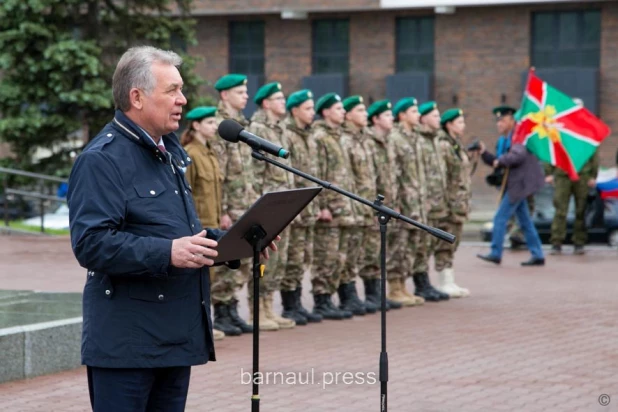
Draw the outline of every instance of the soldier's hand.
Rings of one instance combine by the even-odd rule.
[[[596,180],[593,178],[592,178],[588,180],[587,184],[589,188],[595,188],[596,186]]]
[[[552,186],[554,182],[554,178],[553,175],[549,175],[545,177],[545,182],[548,184],[552,184]]]
[[[229,215],[228,216],[227,214],[222,216],[220,222],[220,226],[222,230],[228,230],[232,225],[232,221]]]
[[[206,238],[206,229],[195,235],[172,240],[171,259],[171,265],[178,268],[200,268],[204,266],[211,266],[215,263],[211,258],[217,257],[218,253],[215,249],[218,244],[216,241]]]
[[[332,220],[332,215],[329,209],[324,209],[322,210],[321,210],[318,216],[318,220],[326,222],[331,222]]]

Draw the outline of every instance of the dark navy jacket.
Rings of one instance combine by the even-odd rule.
[[[170,265],[172,239],[198,234],[202,229],[192,201],[191,187],[185,179],[183,170],[191,161],[173,133],[162,137],[167,153],[161,153],[149,137],[121,112],[117,111],[114,118],[77,158],[70,176],[68,195],[72,247],[77,261],[88,270],[83,299],[82,363],[90,366],[120,368],[143,368],[198,365],[215,359],[210,311],[209,269],[179,269]],[[224,232],[208,229],[208,238],[218,239]]]

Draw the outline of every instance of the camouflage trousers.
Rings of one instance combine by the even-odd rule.
[[[416,229],[410,229],[402,227],[396,227],[389,236],[389,241],[387,247],[387,280],[405,279],[407,276],[411,276],[416,259],[416,254],[418,247],[418,243],[420,239],[420,230]]]
[[[435,271],[440,272],[447,268],[453,268],[454,255],[459,245],[461,236],[463,232],[463,223],[455,222],[447,218],[445,219],[437,220],[433,226],[456,236],[456,241],[452,244],[432,236],[430,240],[431,242],[430,250],[433,251],[434,257]]]
[[[242,259],[240,268],[236,270],[232,270],[223,265],[215,267],[210,270],[211,286],[211,300],[213,305],[219,303],[228,304],[236,300],[235,294],[237,289],[241,289],[249,280],[252,275],[251,271],[252,265],[252,259]]]
[[[507,232],[510,238],[512,236],[518,237],[524,241],[523,233],[520,227],[517,222],[515,215],[513,215],[509,220],[507,224]],[[530,195],[527,199],[528,206],[530,215],[532,216],[534,211],[535,205],[535,199],[534,195]]]
[[[343,228],[341,241],[340,244],[344,245],[341,249],[345,249],[345,256],[341,256],[344,251],[340,250],[340,257],[342,257],[342,268],[340,278],[340,284],[345,284],[355,280],[355,279],[359,274],[359,266],[363,249],[363,243],[364,227],[355,226],[353,227],[347,227]]]
[[[363,232],[362,249],[362,254],[360,260],[359,276],[364,280],[376,279],[380,279],[381,273],[380,258],[381,260],[381,239],[380,228],[372,226],[370,227],[365,227]],[[387,233],[387,246],[386,250],[387,254],[387,275],[389,272],[388,268],[393,256],[393,237],[392,233],[395,229],[391,228]]]
[[[589,176],[580,176],[579,181],[572,181],[567,177],[559,177],[555,177],[555,188],[553,202],[555,209],[555,214],[552,222],[551,231],[551,243],[554,245],[560,245],[564,242],[566,235],[566,220],[569,202],[571,195],[573,195],[575,203],[575,219],[572,240],[574,245],[582,246],[586,244],[587,238],[587,232],[585,220],[585,213],[589,188],[588,189],[587,183],[590,178]]]
[[[418,238],[416,244],[416,249],[414,255],[413,274],[428,273],[429,271],[429,264],[428,264],[430,256],[434,254],[434,248],[438,245],[433,240],[431,235],[424,231],[418,229]],[[439,224],[439,220],[434,219],[430,219],[427,223],[430,226],[436,226]]]
[[[313,257],[314,231],[314,226],[291,226],[289,241],[287,261],[283,278],[280,287],[282,291],[293,291],[302,285],[302,281],[305,267],[309,268],[309,273],[313,273],[312,267]]]
[[[314,265],[315,269],[311,274],[312,292],[314,295],[321,294],[331,294],[335,293],[338,287],[340,278],[340,271],[345,260],[345,254],[347,247],[342,248],[342,228],[338,227],[333,227],[321,224],[317,224],[315,228],[314,241]],[[345,253],[342,259],[341,252]]]
[[[265,263],[265,270],[263,276],[260,281],[260,297],[265,297],[279,290],[282,279],[283,279],[286,267],[288,255],[288,248],[290,236],[290,228],[288,227],[280,234],[281,240],[277,243],[278,251],[274,252],[269,249],[269,258]],[[253,296],[254,283],[253,276],[251,276],[248,283],[248,296],[251,300]]]

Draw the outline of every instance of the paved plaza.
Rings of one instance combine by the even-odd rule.
[[[459,250],[456,265],[458,282],[472,290],[472,297],[393,311],[387,314],[389,369],[389,411],[462,411],[618,411],[618,252],[604,247],[593,247],[584,257],[571,256],[569,248],[563,257],[548,257],[547,267],[522,269],[518,263],[528,258],[527,252],[506,252],[501,268],[479,261],[473,256],[486,248],[480,244],[466,243]],[[261,335],[261,368],[268,383],[261,386],[263,412],[379,411],[378,361],[380,346],[380,326],[378,314],[345,321],[326,321],[321,324]],[[67,238],[0,236],[0,289],[29,289],[63,292],[80,292],[87,274],[75,261]],[[187,411],[249,412],[251,387],[248,383],[251,366],[251,337],[247,335],[217,341],[217,362],[193,368]],[[71,371],[0,385],[0,411],[89,411],[89,402],[84,367]],[[306,305],[312,306],[308,283],[303,298]],[[244,297],[241,315],[248,313]]]

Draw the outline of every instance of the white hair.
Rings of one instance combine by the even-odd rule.
[[[167,51],[148,46],[140,46],[128,49],[122,56],[119,61],[114,72],[112,82],[112,88],[114,103],[116,108],[125,112],[130,109],[130,89],[135,88],[141,89],[146,93],[152,92],[155,87],[155,79],[150,67],[155,63],[160,63],[172,65],[176,67],[180,67],[182,63],[182,58],[177,54],[171,51]]]

